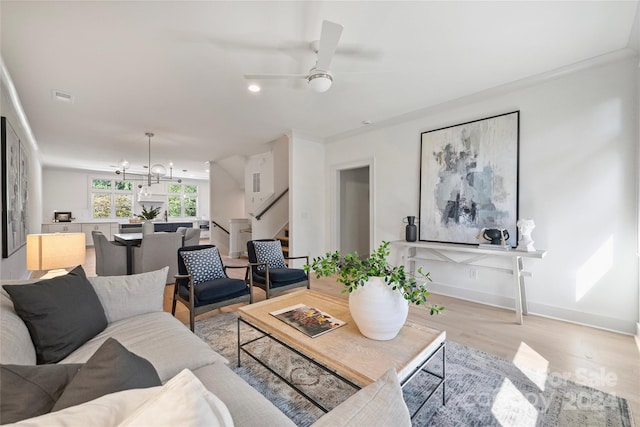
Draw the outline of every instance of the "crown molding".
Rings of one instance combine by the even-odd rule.
[[[624,61],[633,58],[639,59],[638,51],[627,47],[546,72],[527,77],[447,101],[386,119],[378,121],[364,128],[357,128],[329,136],[324,139],[324,143],[330,143],[350,137],[415,120],[443,110],[466,105],[480,100],[536,85],[591,68],[595,68],[612,63]]]

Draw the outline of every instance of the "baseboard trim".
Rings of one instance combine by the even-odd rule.
[[[529,301],[528,306],[528,312],[535,315],[601,329],[632,336],[637,335],[640,342],[640,323],[632,322],[600,315],[573,310]],[[515,304],[514,298],[491,294],[465,288],[457,287],[435,282],[429,284],[430,292],[464,300],[507,309],[514,310]]]

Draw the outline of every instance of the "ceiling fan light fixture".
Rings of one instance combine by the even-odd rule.
[[[327,72],[318,72],[309,75],[308,79],[308,83],[312,90],[316,92],[321,93],[325,92],[331,87],[332,83],[332,75]]]

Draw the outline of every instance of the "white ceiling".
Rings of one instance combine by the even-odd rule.
[[[265,144],[294,129],[326,139],[364,127],[362,120],[377,122],[632,46],[629,42],[637,7],[637,1],[573,1],[425,2],[371,1],[345,2],[270,1],[248,2],[199,1],[38,2],[0,1],[1,55],[11,76],[40,149],[43,165],[112,171],[121,159],[127,159],[135,170],[147,163],[146,131],[156,132],[152,144],[152,162],[174,163],[177,169],[189,170],[181,176],[207,177],[205,160],[219,161],[234,155],[245,155],[265,151]],[[323,18],[344,25],[338,51],[331,65],[335,82],[329,91],[319,95],[306,87],[306,82],[264,81],[258,94],[249,93],[243,74],[305,73],[315,64],[315,55],[307,44],[319,38]],[[53,89],[74,95],[73,105],[52,99]]]

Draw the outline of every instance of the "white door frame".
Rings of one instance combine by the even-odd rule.
[[[332,205],[331,209],[333,213],[331,216],[332,220],[330,226],[333,231],[330,237],[331,252],[339,249],[340,243],[340,212],[341,208],[340,201],[340,174],[342,171],[360,168],[368,166],[369,170],[369,239],[370,251],[374,251],[373,246],[376,241],[375,236],[375,167],[375,159],[373,157],[365,159],[357,160],[331,166],[331,191],[334,196],[331,200]]]

